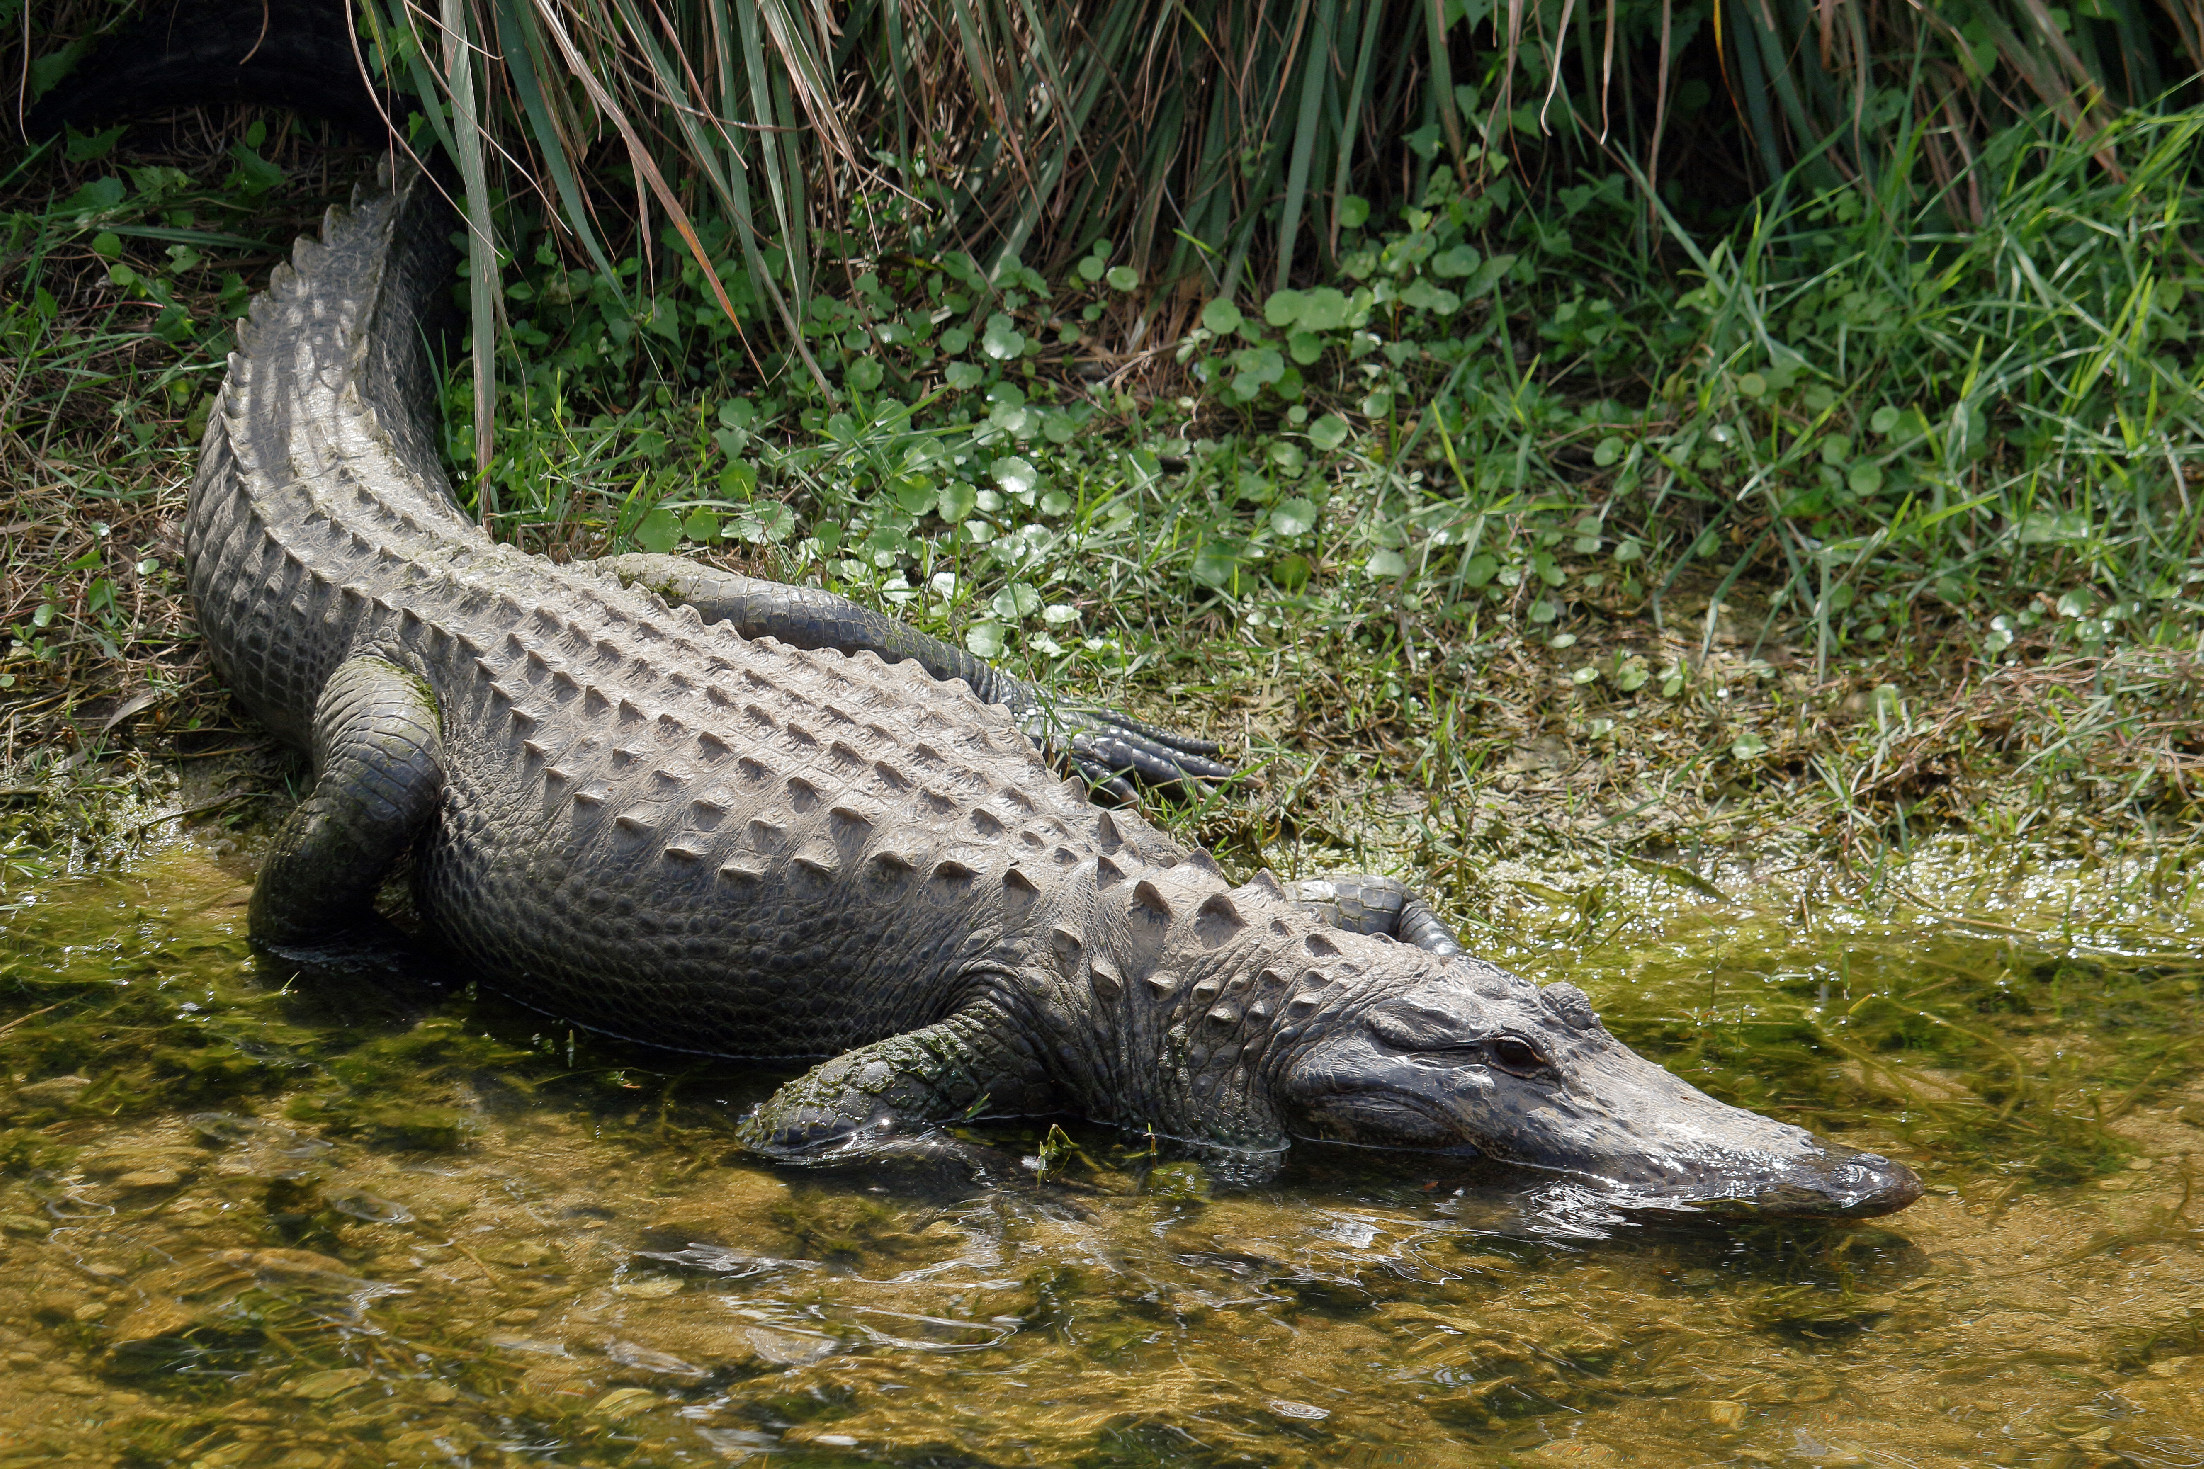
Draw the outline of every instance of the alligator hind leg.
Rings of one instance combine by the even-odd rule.
[[[938,680],[964,679],[982,701],[1007,707],[1023,731],[1043,750],[1061,746],[1085,780],[1123,800],[1134,796],[1129,780],[1155,785],[1185,784],[1200,794],[1205,781],[1230,779],[1236,771],[1217,760],[1218,745],[1151,726],[1109,708],[1058,701],[969,653],[836,594],[736,575],[670,555],[628,554],[601,562],[626,585],[639,585],[672,604],[691,606],[707,622],[727,622],[746,638],[766,636],[806,649],[870,650],[888,662],[915,660]]]
[[[372,910],[376,892],[395,864],[437,813],[443,786],[443,755],[437,711],[428,689],[413,676],[381,658],[362,656],[346,661],[330,676],[320,695],[313,724],[315,787],[279,830],[249,903],[249,931],[254,941],[283,955],[388,946],[391,930]]]
[[[1464,946],[1421,896],[1396,878],[1364,875],[1340,875],[1283,884],[1289,901],[1334,927],[1359,934],[1381,934],[1444,957],[1465,953]]]

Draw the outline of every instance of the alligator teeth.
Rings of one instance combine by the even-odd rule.
[[[796,865],[823,877],[834,877],[839,870],[837,861],[832,854],[813,851],[795,853],[791,860]]]
[[[1098,956],[1090,961],[1089,970],[1092,984],[1096,993],[1106,999],[1113,999],[1123,992],[1123,976],[1109,960]]]
[[[1013,866],[1006,869],[1003,878],[1003,884],[1006,890],[1013,890],[1027,897],[1036,896],[1039,890],[1036,884],[1019,868]]]
[[[1124,871],[1106,856],[1098,856],[1096,860],[1097,880],[1097,888],[1105,890],[1122,881],[1125,875]]]
[[[698,861],[706,855],[702,850],[683,845],[669,843],[663,850],[666,858],[684,861]]]
[[[1132,896],[1134,905],[1166,920],[1172,916],[1170,904],[1160,889],[1151,881],[1143,880],[1135,884]]]
[[[870,860],[873,866],[885,875],[900,875],[916,870],[920,859],[916,855],[889,850],[882,850],[875,853]]]
[[[586,787],[575,790],[572,798],[577,804],[592,805],[601,805],[609,794],[609,789],[604,787]]]
[[[747,883],[758,882],[763,874],[756,869],[731,861],[719,867],[718,873],[721,878],[726,880]]]
[[[534,758],[540,759],[547,758],[550,749],[540,741],[530,738],[522,740],[522,747],[526,754]]]
[[[632,811],[625,811],[615,815],[615,826],[634,833],[646,833],[653,829],[653,824],[645,814]]]

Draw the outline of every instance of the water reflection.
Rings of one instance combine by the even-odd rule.
[[[2189,1202],[2204,1131],[2193,937],[2176,919],[2090,909],[2085,950],[2022,939],[2078,889],[2039,872],[1971,887],[1948,911],[2020,932],[1971,932],[1912,907],[1823,908],[1817,921],[1646,892],[1629,930],[1589,951],[1529,920],[1509,938],[1518,968],[1586,986],[1627,1039],[1724,1096],[1921,1165],[1933,1191],[1912,1210],[1872,1225],[1691,1218],[1552,1177],[1343,1149],[1297,1148],[1265,1182],[1237,1187],[1209,1160],[1101,1129],[987,1129],[976,1140],[1033,1157],[1040,1173],[979,1188],[954,1171],[800,1176],[755,1168],[731,1142],[730,1120],[781,1078],[602,1046],[482,997],[317,992],[259,972],[240,944],[239,874],[182,845],[129,875],[64,882],[4,916],[0,1099],[0,1462],[239,1465],[820,1463],[1339,1464],[2204,1465],[2204,1227]]]

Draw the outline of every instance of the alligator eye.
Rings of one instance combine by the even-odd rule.
[[[1514,1072],[1529,1072],[1541,1069],[1545,1064],[1544,1059],[1533,1045],[1519,1037],[1504,1035],[1488,1041],[1488,1047],[1493,1057],[1502,1067]]]

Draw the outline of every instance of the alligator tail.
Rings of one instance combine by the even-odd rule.
[[[328,661],[299,651],[351,645],[387,609],[377,585],[391,565],[432,545],[480,542],[480,533],[453,500],[437,447],[437,326],[452,318],[456,218],[436,184],[399,159],[377,187],[358,190],[351,210],[332,210],[321,239],[303,239],[251,307],[208,428],[185,522],[186,581],[217,664],[233,692],[274,732],[303,746]]]

